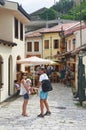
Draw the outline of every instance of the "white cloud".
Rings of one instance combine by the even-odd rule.
[[[9,1],[19,2],[17,3],[21,4],[24,9],[29,13],[31,13],[41,8],[46,7],[48,8],[52,6],[54,3],[56,1],[56,2],[60,0],[10,0]]]

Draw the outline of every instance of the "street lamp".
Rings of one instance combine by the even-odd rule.
[[[78,62],[79,60],[78,65],[78,93],[80,105],[82,105],[82,103],[85,99],[85,67],[83,63],[83,51],[80,51],[79,53],[79,57],[77,58],[79,58]],[[82,46],[82,28],[81,23],[82,25],[81,20],[81,0],[80,1],[80,46]]]

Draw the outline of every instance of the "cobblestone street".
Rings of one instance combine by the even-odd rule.
[[[40,113],[39,104],[39,99],[38,95],[31,95],[30,98],[28,105],[28,117],[23,117],[21,114],[21,110],[22,106],[23,98],[21,97],[15,100],[7,102],[5,102],[2,104],[0,104],[0,130],[85,130],[86,128],[86,109],[76,105],[75,103],[77,102],[73,101],[73,97],[71,88],[64,87],[64,86],[58,83],[59,84],[55,83],[57,84],[53,84],[53,91],[49,93],[49,97],[48,99],[50,107],[52,113],[50,116],[46,116],[43,118],[39,118],[36,116]]]

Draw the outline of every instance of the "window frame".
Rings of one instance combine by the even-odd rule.
[[[39,43],[40,42],[36,41],[34,43],[34,52],[38,52],[39,50]]]
[[[58,39],[54,39],[53,42],[53,47],[54,49],[58,49],[59,47],[59,40]],[[54,42],[57,41],[57,43]]]
[[[20,40],[24,41],[23,40],[23,25],[20,21]]]
[[[16,18],[14,18],[14,31],[15,29],[14,34],[14,35],[17,40],[19,36],[18,35],[18,19]]]
[[[49,40],[44,40],[44,49],[49,49]]]
[[[32,52],[32,42],[27,42],[27,52]]]
[[[76,39],[74,37],[72,41],[73,45],[73,50],[77,47],[75,46],[76,44]]]

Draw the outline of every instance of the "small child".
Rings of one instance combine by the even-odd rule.
[[[14,80],[14,85],[17,91],[16,94],[16,98],[20,93],[20,86],[18,82],[18,80]]]
[[[33,88],[31,84],[31,79],[27,78],[26,80],[27,86],[28,84],[29,94],[31,94],[33,93]]]

